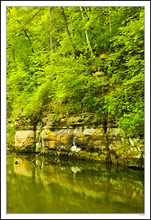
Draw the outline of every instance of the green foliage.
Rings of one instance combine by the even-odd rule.
[[[44,84],[43,84],[33,93],[32,94],[27,100],[26,106],[25,106],[23,111],[23,115],[27,118],[29,117],[33,119],[33,120],[41,118],[40,117],[40,115],[43,109],[43,107],[48,100],[50,100],[51,94],[51,89],[50,91],[51,84],[52,83],[48,82]],[[48,93],[48,89],[49,87],[49,91]]]
[[[114,90],[112,90],[106,95],[105,100],[107,107],[108,113],[114,116],[118,121],[120,126],[124,129],[125,133],[129,136],[143,136],[144,110],[144,31],[144,21],[143,10],[139,13],[135,13],[136,19],[129,19],[127,25],[119,28],[119,34],[113,37],[111,41],[112,42],[111,51],[109,59],[110,65],[108,72],[110,83],[113,86]]]
[[[12,124],[8,124],[7,127],[7,146],[15,145],[14,144],[15,140],[14,139],[16,131],[14,123],[12,121]]]
[[[43,111],[48,107],[49,111],[56,113],[56,118],[61,114],[79,114],[82,112],[93,112],[95,117],[98,121],[112,118],[116,120],[118,125],[124,130],[126,135],[132,137],[143,136],[144,116],[144,7],[81,7],[64,7],[64,11],[66,19],[66,24],[61,12],[61,7],[7,7],[7,116],[15,119],[21,115],[31,119],[34,122],[39,120]],[[97,72],[101,77],[97,76]]]

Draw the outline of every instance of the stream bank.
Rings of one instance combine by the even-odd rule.
[[[15,123],[16,130],[15,137],[15,143],[13,149],[20,152],[39,152],[43,151],[43,153],[52,156],[61,157],[61,156],[79,159],[88,160],[94,161],[102,163],[111,163],[117,165],[131,167],[135,167],[144,168],[144,145],[142,144],[140,139],[125,138],[123,132],[120,128],[116,127],[116,123],[113,121],[109,121],[106,123],[99,123],[95,121],[92,114],[88,113],[84,113],[79,116],[74,116],[66,118],[61,118],[57,120],[56,119],[53,113],[48,114],[44,117],[35,125],[28,119],[22,118],[18,118]]]

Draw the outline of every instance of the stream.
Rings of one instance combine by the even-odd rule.
[[[73,160],[66,158],[55,158],[45,157],[42,155],[38,156],[33,163],[31,162],[35,156],[35,154],[19,154],[12,152],[7,154],[7,213],[144,213],[144,171],[141,170],[102,164],[79,160],[80,161]]]

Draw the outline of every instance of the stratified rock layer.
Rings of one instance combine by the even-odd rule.
[[[15,138],[15,148],[22,151],[39,152],[43,150],[46,153],[51,152],[59,152],[61,156],[62,154],[66,154],[66,156],[72,156],[76,158],[93,160],[105,163],[110,162],[117,165],[131,166],[138,167],[143,167],[144,161],[144,147],[139,139],[124,138],[122,130],[116,127],[113,122],[109,122],[105,128],[103,124],[96,123],[93,119],[93,115],[87,113],[77,117],[62,118],[56,121],[53,114],[48,115],[42,119],[41,125],[33,126],[29,122],[25,121],[22,123],[18,120],[19,123],[16,123],[16,128],[17,130]],[[73,149],[79,149],[72,153]],[[32,131],[31,128],[36,128]]]

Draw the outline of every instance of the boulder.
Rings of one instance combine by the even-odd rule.
[[[26,150],[30,151],[34,151],[35,145],[35,134],[34,130],[19,130],[21,131],[16,131],[15,140],[15,145],[16,149],[21,150],[25,150],[26,152]]]

